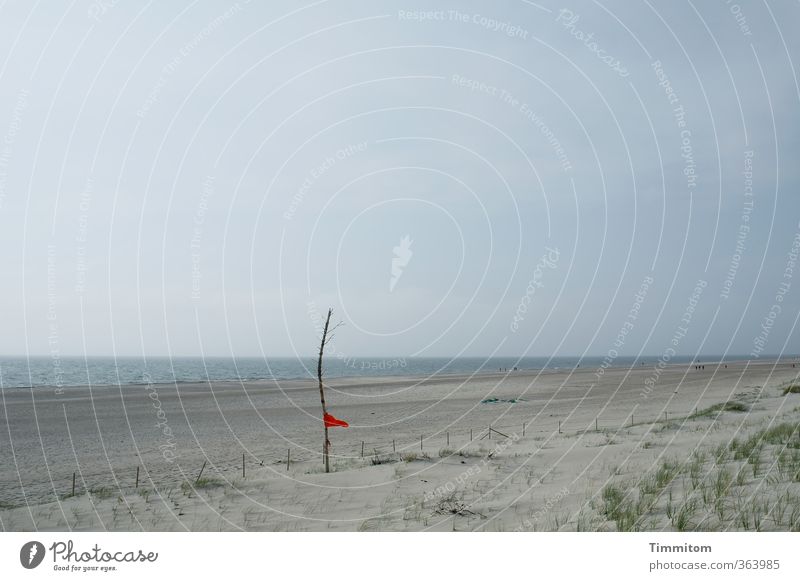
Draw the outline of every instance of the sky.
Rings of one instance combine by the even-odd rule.
[[[320,320],[330,306],[339,322],[335,349],[350,356],[593,356],[741,354],[756,357],[800,352],[797,324],[800,313],[800,199],[798,195],[800,146],[799,42],[791,24],[800,21],[800,3],[741,1],[471,2],[134,2],[119,0],[46,3],[16,0],[0,6],[0,322],[0,355],[310,356],[317,348]]]

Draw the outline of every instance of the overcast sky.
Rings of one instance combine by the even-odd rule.
[[[319,315],[331,306],[346,324],[336,336],[337,350],[354,355],[635,355],[799,352],[800,264],[793,271],[792,249],[800,230],[800,90],[797,83],[799,2],[716,1],[572,2],[275,2],[17,2],[0,7],[0,231],[3,283],[0,287],[0,354],[288,355],[313,353]]]

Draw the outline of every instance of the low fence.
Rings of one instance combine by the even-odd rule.
[[[422,453],[447,448],[454,452],[475,442],[509,438],[520,439],[545,436],[556,437],[572,437],[593,433],[611,433],[639,426],[652,426],[671,422],[690,421],[708,416],[708,412],[700,414],[695,410],[667,410],[657,417],[638,416],[634,412],[623,418],[596,417],[590,422],[551,417],[513,424],[507,423],[451,429],[402,439],[350,440],[332,447],[331,459],[340,461],[396,454]],[[213,460],[205,453],[194,469],[185,463],[176,462],[178,471],[157,480],[150,466],[132,466],[128,470],[113,469],[102,474],[88,474],[78,469],[64,478],[62,489],[55,481],[51,483],[50,502],[55,492],[62,499],[88,492],[107,490],[110,476],[115,489],[122,493],[123,489],[134,490],[144,486],[162,489],[171,482],[177,485],[198,484],[204,475],[208,476],[212,472],[227,479],[228,474],[246,479],[251,469],[271,466],[276,471],[290,471],[293,466],[314,462],[323,463],[321,451],[315,452],[306,447],[286,447],[285,453],[276,454],[274,449],[260,457],[251,450],[244,450],[231,458]],[[0,507],[8,507],[12,505],[0,499]],[[102,476],[102,482],[91,485]]]

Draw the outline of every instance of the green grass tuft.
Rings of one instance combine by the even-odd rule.
[[[763,432],[763,441],[772,444],[796,448],[800,446],[800,423],[783,422],[783,423],[774,425]]]
[[[181,489],[185,494],[191,492],[192,490],[207,489],[215,488],[224,486],[224,482],[218,478],[210,477],[202,477],[193,482],[185,481],[181,484]]]
[[[717,416],[723,412],[746,412],[750,410],[744,403],[733,401],[728,401],[715,404],[707,408],[698,411],[692,414],[689,418],[695,418]]]
[[[632,531],[637,529],[637,522],[640,515],[637,510],[637,506],[630,500],[626,498],[626,493],[620,488],[613,484],[609,484],[602,490],[603,512],[608,518],[616,523],[617,530],[621,532]],[[647,505],[640,505],[640,509]]]
[[[98,499],[106,499],[114,497],[117,493],[117,490],[109,487],[102,486],[94,487],[88,489],[89,496],[90,495]]]
[[[697,503],[695,499],[691,499],[684,502],[674,514],[673,513],[672,523],[678,531],[683,532],[687,531],[691,526],[693,518],[697,510]]]

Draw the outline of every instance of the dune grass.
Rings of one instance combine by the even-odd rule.
[[[93,487],[88,490],[88,493],[92,496],[98,499],[106,499],[111,498],[118,495],[119,491],[113,488],[108,487],[104,486],[96,486],[98,487]]]
[[[763,440],[768,443],[793,448],[800,448],[800,422],[784,422],[770,427],[763,432]]]
[[[679,532],[695,530],[798,531],[800,527],[800,421],[783,421],[730,441],[696,450],[686,461],[663,459],[637,479],[611,481],[601,490],[599,504],[591,503],[595,510],[619,531],[660,530],[671,528]],[[713,406],[710,415],[726,408]],[[620,470],[612,470],[612,477],[621,476]],[[606,530],[601,522],[594,530]],[[585,528],[587,519],[584,514],[581,526]]]
[[[624,532],[636,530],[637,522],[640,515],[636,509],[636,506],[628,496],[628,492],[624,490],[620,486],[610,483],[602,491],[601,496],[603,504],[602,509],[603,514],[610,520],[615,522],[618,531],[624,531]]]
[[[190,493],[193,490],[209,489],[221,487],[225,485],[224,481],[218,478],[212,477],[202,477],[193,482],[185,481],[181,483],[181,490],[186,494]]]
[[[699,410],[688,417],[692,418],[712,417],[724,412],[745,412],[749,411],[748,406],[741,402],[733,401],[728,401],[724,402],[721,402],[708,407],[702,410]]]

